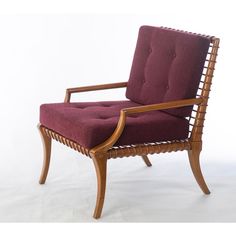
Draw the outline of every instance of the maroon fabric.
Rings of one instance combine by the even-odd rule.
[[[98,102],[76,103],[67,103],[45,104],[40,106],[40,120],[41,124],[78,143],[87,148],[91,148],[103,142],[112,134],[116,127],[121,109],[126,107],[139,106],[139,104],[129,101],[113,101],[111,102]],[[134,115],[127,117],[126,126],[122,135],[116,145],[135,144],[142,143],[184,139],[188,137],[188,121],[185,119],[176,117],[161,111],[154,111],[152,112],[142,113],[138,115]]]
[[[135,52],[126,94],[127,98],[135,102],[142,104],[150,104],[182,99],[195,98],[200,80],[210,41],[207,37],[200,36],[193,34],[155,27],[147,26],[142,26],[140,29]],[[190,116],[192,107],[187,107],[183,108],[167,110],[166,112],[179,116]]]

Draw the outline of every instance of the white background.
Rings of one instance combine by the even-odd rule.
[[[138,1],[126,7],[116,3],[113,10],[104,10],[103,14],[96,14],[97,3],[89,5],[91,11],[86,14],[78,14],[73,8],[69,8],[71,1],[63,8],[60,1],[45,8],[37,4],[29,10],[24,10],[18,2],[10,7],[6,6],[0,17],[0,104],[1,108],[0,177],[0,221],[93,221],[91,215],[95,201],[96,185],[95,173],[91,162],[80,155],[58,144],[53,145],[53,159],[46,186],[40,186],[36,184],[41,169],[42,150],[41,141],[36,127],[39,115],[39,104],[47,102],[63,102],[65,88],[84,85],[124,81],[128,79],[139,26],[144,24],[149,25],[165,26],[218,36],[221,42],[203,138],[204,142],[202,156],[203,170],[212,192],[211,198],[207,198],[207,203],[202,201],[202,195],[191,175],[185,153],[166,155],[154,155],[151,160],[154,166],[149,170],[145,169],[141,160],[136,159],[114,160],[110,165],[110,183],[107,194],[102,221],[155,221],[160,222],[193,221],[236,221],[236,211],[233,203],[236,196],[235,184],[236,178],[235,170],[236,166],[234,146],[236,138],[234,97],[235,93],[234,57],[236,50],[234,46],[235,30],[234,24],[235,20],[233,1],[222,2],[214,1],[196,1],[160,2],[148,1],[143,5]],[[76,101],[124,99],[124,90],[89,93],[73,97]],[[118,14],[121,9],[128,14]],[[54,9],[54,14],[49,13]]]

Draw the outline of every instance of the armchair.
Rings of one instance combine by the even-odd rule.
[[[195,178],[200,187],[205,194],[209,194],[210,192],[205,182],[201,171],[199,158],[202,147],[202,139],[203,127],[219,44],[219,38],[161,27],[142,26],[140,29],[132,66],[129,81],[116,83],[66,89],[65,103],[43,104],[40,108],[40,120],[39,129],[42,137],[44,148],[44,162],[39,183],[44,184],[46,180],[50,163],[51,147],[51,140],[54,139],[92,159],[96,170],[97,178],[97,199],[93,217],[98,219],[101,215],[105,197],[107,165],[107,161],[111,159],[134,156],[140,156],[149,168],[151,163],[147,155],[151,154],[186,150],[188,153],[190,165]],[[107,89],[112,89],[126,87],[126,94],[127,100],[122,101],[90,102],[71,102],[71,95],[75,93]]]

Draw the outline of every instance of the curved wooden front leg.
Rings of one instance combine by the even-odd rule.
[[[46,180],[49,168],[50,163],[51,149],[51,138],[47,136],[43,130],[41,125],[38,126],[40,132],[43,144],[44,152],[44,156],[43,165],[40,178],[39,181],[40,184],[44,184]]]
[[[200,155],[201,149],[200,145],[193,145],[192,149],[188,151],[189,160],[192,171],[195,178],[198,184],[202,190],[205,194],[210,194],[210,192],[207,186],[203,176],[202,173],[200,165]]]
[[[96,206],[95,208],[93,217],[96,219],[100,218],[102,211],[103,206],[105,197],[106,183],[107,162],[107,158],[102,156],[98,157],[94,156],[95,157],[92,157],[94,165],[95,165],[96,172],[97,178],[97,195]]]

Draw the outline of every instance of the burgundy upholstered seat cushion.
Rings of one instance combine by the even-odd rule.
[[[142,104],[150,104],[182,99],[193,98],[196,96],[197,91],[210,42],[209,38],[193,34],[162,28],[147,26],[142,26],[140,29],[135,52],[126,94],[127,98],[135,102]],[[166,111],[168,112],[182,117],[191,115],[191,107],[184,107],[186,108],[173,109]]]
[[[116,127],[121,109],[126,107],[139,106],[139,104],[129,101],[113,101],[111,102],[95,102],[67,103],[45,104],[40,106],[40,120],[41,124],[78,143],[87,148],[91,148],[99,144],[107,139],[112,134]],[[188,137],[188,121],[183,118],[176,117],[161,111],[154,111],[128,117],[125,129],[122,135],[116,145],[135,144],[149,142],[153,142],[184,139]]]

